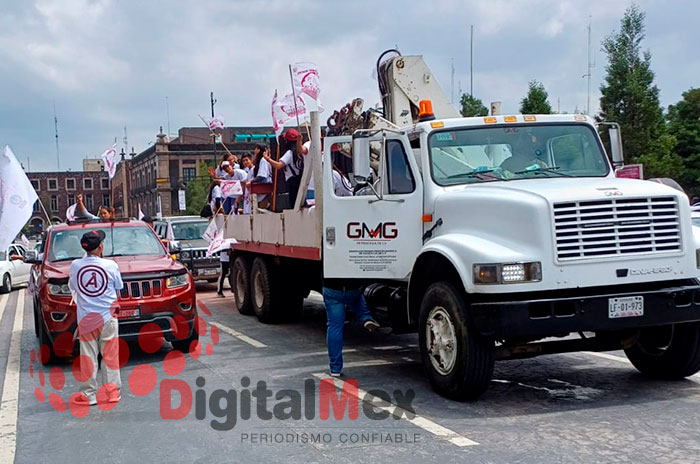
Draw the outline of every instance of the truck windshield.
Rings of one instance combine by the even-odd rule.
[[[154,255],[165,255],[164,247],[149,227],[101,227],[86,229],[82,228],[78,229],[59,231],[52,234],[49,251],[49,260],[53,262],[71,260],[83,257],[85,253],[80,244],[80,239],[86,231],[99,229],[105,233],[103,257],[118,256]]]
[[[175,240],[194,240],[201,239],[209,224],[207,220],[198,221],[175,223],[171,223]]]
[[[433,180],[440,185],[448,185],[541,177],[602,177],[608,174],[609,166],[599,141],[592,127],[586,124],[559,123],[555,124],[533,124],[449,129],[437,131],[430,135],[429,142]]]

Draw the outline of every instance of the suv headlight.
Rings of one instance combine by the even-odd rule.
[[[51,282],[48,286],[49,293],[53,295],[64,296],[70,296],[71,292],[68,284],[51,284]]]
[[[190,257],[190,252],[186,251],[184,251],[180,253],[180,258],[183,259],[189,259]]]
[[[473,267],[473,280],[475,284],[506,284],[515,283],[538,282],[542,280],[541,262],[527,262],[529,263],[481,264],[475,264]]]
[[[181,274],[170,277],[166,279],[166,288],[175,288],[187,285],[189,280],[189,274]]]

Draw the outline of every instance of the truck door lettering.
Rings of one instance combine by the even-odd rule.
[[[395,222],[388,222],[380,223],[376,226],[368,226],[366,223],[354,222],[347,223],[346,232],[347,237],[351,239],[394,239],[398,237],[398,229]]]

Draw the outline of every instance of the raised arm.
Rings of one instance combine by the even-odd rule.
[[[273,160],[270,156],[270,152],[269,148],[264,152],[263,156],[266,161],[274,168],[279,169],[284,169],[286,165],[282,162]]]

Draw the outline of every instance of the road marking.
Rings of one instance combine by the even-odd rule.
[[[372,349],[375,350],[393,350],[393,351],[405,348],[405,347],[397,345],[391,345],[389,346],[373,346]]]
[[[426,431],[459,447],[474,446],[479,444],[479,443],[463,436],[424,417],[407,411],[392,403],[387,406],[377,406],[377,403],[385,403],[383,400],[359,388],[357,390],[357,398],[361,401],[365,401],[371,404],[377,409],[383,410],[388,412],[402,414],[401,418],[418,427]],[[345,381],[340,379],[331,377],[327,374],[321,373],[316,373],[312,376],[322,379],[330,379],[334,384],[336,388],[342,390]],[[409,417],[413,414],[413,418]]]
[[[322,350],[324,351],[318,351],[307,353],[300,353],[300,355],[307,356],[309,356],[328,355],[328,351],[326,350]],[[343,349],[343,354],[349,353],[353,353],[359,351],[356,349]]]
[[[20,372],[21,338],[23,328],[24,306],[24,290],[19,290],[12,329],[8,356],[4,380],[2,399],[0,406],[0,462],[13,463],[15,459],[17,431],[18,405]],[[1,304],[0,317],[4,312],[9,296],[5,295]]]
[[[634,367],[630,361],[626,358],[619,356],[598,352],[583,351],[582,353],[601,358],[618,362],[624,363],[630,366]],[[697,373],[689,377],[696,379],[700,379],[700,373]]]
[[[263,348],[267,347],[267,345],[252,338],[244,334],[224,325],[217,322],[212,321],[211,324],[215,326],[220,330],[236,338],[257,348]]]

